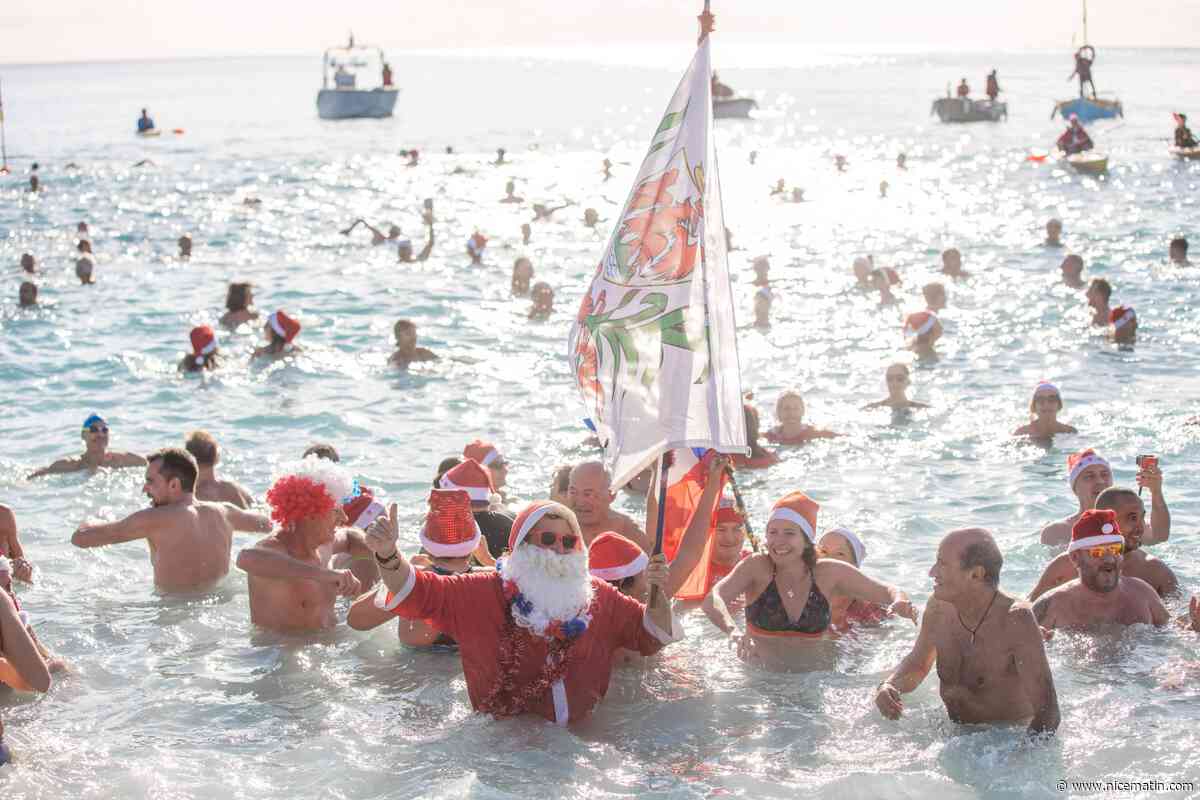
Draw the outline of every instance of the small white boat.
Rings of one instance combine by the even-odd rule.
[[[934,101],[930,113],[936,113],[943,123],[962,123],[988,121],[998,121],[1002,118],[1007,118],[1007,105],[1003,102],[995,102],[987,99],[973,100],[968,98],[948,97],[941,97]]]
[[[713,98],[713,119],[749,118],[751,111],[757,107],[757,103],[753,98],[745,97],[731,97],[727,98]]]
[[[1062,158],[1068,165],[1077,172],[1087,175],[1098,175],[1106,173],[1108,168],[1108,155],[1092,151],[1085,151],[1085,152],[1073,154]]]
[[[1189,160],[1200,159],[1200,147],[1183,148],[1175,146],[1171,146],[1168,151],[1177,158]]]
[[[331,48],[325,52],[323,64],[323,85],[317,96],[318,115],[322,119],[375,118],[391,118],[399,91],[391,84],[391,71],[382,50],[355,44],[352,33],[345,47]],[[370,88],[360,87],[358,79],[360,75],[370,74],[369,70],[380,76],[380,85]]]

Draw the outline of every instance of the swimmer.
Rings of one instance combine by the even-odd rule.
[[[81,221],[77,223],[76,231],[77,236],[82,239],[90,239],[90,230],[87,221]]]
[[[897,668],[877,687],[874,701],[884,718],[897,721],[905,711],[901,695],[915,691],[934,665],[940,681],[940,694],[951,721],[958,723],[1026,723],[1029,735],[1056,731],[1061,719],[1053,679],[1045,653],[1043,634],[1029,605],[1003,592],[998,585],[1004,560],[991,533],[979,528],[952,531],[943,538],[929,574],[934,580],[934,592],[923,614],[917,640]]]
[[[750,455],[736,454],[732,455],[735,469],[760,469],[769,467],[779,463],[780,459],[777,454],[762,447],[759,441],[760,422],[757,410],[750,403],[743,403],[743,413],[747,436],[747,444],[750,450]]]
[[[395,241],[401,238],[402,232],[400,228],[393,224],[389,224],[387,234],[385,234],[378,228],[371,225],[363,219],[359,218],[347,228],[338,232],[347,237],[357,226],[362,225],[368,229],[372,235],[372,245],[379,245],[389,241]]]
[[[868,289],[872,288],[872,283],[871,274],[874,270],[873,260],[871,256],[861,257],[855,257],[852,268],[858,288],[863,289]]]
[[[435,361],[439,360],[437,355],[429,349],[417,346],[418,337],[416,324],[410,320],[402,319],[394,323],[393,332],[396,349],[389,358],[388,365],[406,369],[411,363]]]
[[[845,172],[848,163],[846,157],[839,154],[834,156],[835,166],[839,173]]]
[[[97,414],[92,414],[83,423],[81,437],[85,444],[85,451],[80,457],[61,459],[48,466],[29,475],[29,479],[52,474],[60,474],[86,470],[94,471],[102,467],[113,468],[138,467],[147,465],[147,459],[131,452],[112,451],[108,450],[109,436],[109,427],[105,420]]]
[[[506,164],[507,163],[505,159],[506,151],[504,148],[497,148],[497,157],[492,163],[497,166]]]
[[[12,510],[7,506],[0,504],[0,556],[10,559],[12,566],[13,578],[28,583],[32,582],[33,566],[31,562],[25,558],[25,553],[20,540],[15,515]]]
[[[227,292],[226,304],[227,312],[220,318],[220,324],[227,328],[235,328],[245,323],[256,321],[259,317],[259,313],[253,309],[253,285],[248,282],[234,282],[229,285]]]
[[[151,502],[151,507],[135,512],[122,520],[109,523],[82,523],[70,540],[75,547],[88,548],[119,544],[145,538],[147,542],[156,587],[169,592],[193,591],[210,587],[229,572],[232,539],[234,530],[263,533],[271,529],[270,520],[264,516],[247,512],[230,504],[199,501],[193,496],[198,467],[189,452],[178,448],[168,448],[149,455],[143,490]]]
[[[488,470],[490,475],[492,488],[499,493],[507,484],[508,461],[503,457],[494,444],[480,439],[476,439],[464,446],[463,458],[473,460]]]
[[[798,187],[794,187],[791,192],[791,202],[796,203],[801,203],[805,202],[805,189]]]
[[[593,208],[588,208],[584,210],[583,223],[586,228],[594,229],[597,224],[600,220],[598,212]]]
[[[532,304],[528,314],[528,320],[547,320],[553,312],[554,292],[553,288],[546,282],[538,282],[532,287],[531,294]]]
[[[499,202],[508,204],[524,202],[524,198],[515,195],[515,183],[513,180],[509,180],[506,184],[505,188],[506,194]]]
[[[1052,248],[1059,248],[1063,246],[1061,239],[1061,235],[1063,227],[1063,223],[1058,218],[1052,218],[1045,224],[1046,237],[1042,244],[1043,247]]]
[[[970,275],[962,269],[962,259],[961,252],[956,248],[948,248],[941,253],[942,265],[941,273],[955,278],[966,278]]]
[[[397,246],[397,254],[398,262],[405,263],[422,263],[428,260],[434,246],[434,216],[431,200],[427,200],[422,216],[422,220],[427,230],[427,242],[419,253],[414,256],[412,242],[406,238],[399,239]]]
[[[254,350],[252,358],[267,357],[276,357],[301,352],[301,348],[293,343],[301,330],[301,324],[281,310],[277,310],[269,315],[263,329],[263,334],[267,344]]]
[[[899,169],[903,170],[907,169],[906,163],[907,161],[907,157],[905,153],[902,152],[897,155],[896,164]]]
[[[861,570],[866,557],[866,547],[859,537],[848,528],[839,526],[828,530],[818,539],[816,551],[818,559],[834,559],[851,565]],[[832,594],[828,597],[831,614],[831,627],[844,630],[851,624],[869,624],[876,625],[888,617],[888,611],[882,604],[865,602],[861,600],[840,595]]]
[[[1136,340],[1138,324],[1136,314],[1133,308],[1128,306],[1118,306],[1109,311],[1109,321],[1111,325],[1109,335],[1113,342],[1120,344],[1133,344]]]
[[[25,281],[20,284],[18,292],[18,306],[24,308],[30,308],[38,306],[38,289],[37,285],[29,281]]]
[[[780,178],[775,185],[771,187],[770,194],[772,196],[784,194],[786,192],[785,183],[785,179]]]
[[[1067,555],[1077,571],[1077,577],[1040,596],[1032,607],[1039,624],[1045,629],[1066,628],[1083,628],[1107,624],[1127,625],[1136,624],[1151,624],[1160,627],[1170,622],[1170,615],[1153,587],[1142,579],[1122,574],[1124,540],[1119,530],[1116,512],[1108,509],[1088,509],[1073,526]]]
[[[156,163],[150,158],[140,160],[132,165],[133,168],[139,168],[149,166],[156,166]]]
[[[23,253],[20,259],[20,267],[22,271],[28,274],[36,274],[36,258],[31,253]]]
[[[879,292],[880,299],[879,306],[884,307],[892,306],[898,304],[898,298],[891,292],[891,287],[894,283],[884,269],[875,269],[870,273],[871,287]]]
[[[702,608],[710,620],[728,636],[738,635],[728,605],[745,595],[746,635],[738,637],[739,655],[746,661],[777,667],[787,667],[788,655],[804,647],[799,642],[832,635],[829,596],[839,596],[887,606],[891,612],[917,622],[917,611],[904,591],[869,577],[851,565],[832,559],[817,559],[815,533],[819,505],[803,493],[795,490],[775,503],[766,527],[766,552],[743,558],[704,600]]]
[[[769,329],[771,325],[770,316],[770,311],[773,299],[773,295],[769,286],[764,286],[757,289],[754,296],[754,312],[755,316],[754,327],[762,329]]]
[[[87,255],[92,254],[92,248],[90,240],[84,239],[80,239],[77,243],[77,252]]]
[[[468,240],[466,245],[466,249],[471,261],[471,265],[478,265],[482,264],[483,255],[488,242],[487,237],[476,230]]]
[[[1092,310],[1092,326],[1097,327],[1106,327],[1109,323],[1110,306],[1109,306],[1112,290],[1111,286],[1108,281],[1102,278],[1096,278],[1091,280],[1086,293],[1087,304]]]
[[[947,292],[944,284],[937,282],[932,282],[927,284],[922,288],[922,292],[926,305],[927,310],[936,313],[945,309],[947,304]]]
[[[85,256],[78,259],[75,264],[75,273],[82,285],[91,285],[95,283],[93,275],[94,267],[94,261],[90,258]]]
[[[909,367],[898,362],[889,366],[884,374],[889,397],[863,406],[864,410],[886,407],[896,409],[929,408],[928,404],[908,399],[906,392],[911,382]]]
[[[182,358],[178,366],[178,370],[184,372],[196,372],[216,369],[219,363],[218,341],[211,327],[206,325],[193,328],[190,333],[190,340],[192,347],[192,352]]]
[[[530,283],[534,274],[533,266],[530,260],[525,256],[521,256],[516,259],[513,266],[511,280],[511,294],[518,297],[528,296],[530,288]]]
[[[1172,265],[1179,266],[1191,266],[1188,256],[1188,240],[1183,237],[1176,237],[1171,240],[1169,246],[1169,260]]]
[[[522,237],[522,245],[530,245],[532,228],[529,223],[523,223],[520,228]]]
[[[1075,289],[1084,288],[1085,285],[1082,279],[1082,275],[1084,270],[1084,263],[1082,258],[1074,253],[1065,257],[1060,266],[1060,270],[1063,283],[1070,288]]]
[[[243,206],[256,208],[261,205],[263,201],[261,199],[254,197],[244,197],[242,201]]]
[[[405,166],[408,167],[415,167],[419,165],[419,152],[416,148],[411,150],[401,151],[400,155],[407,157],[409,159]]]
[[[882,180],[879,185],[880,199],[886,199],[889,186],[888,181]]]
[[[534,204],[532,206],[535,216],[530,221],[549,220],[552,214],[557,211],[568,207],[574,203],[570,201],[559,206],[549,207],[543,204]]]
[[[556,502],[564,505],[568,505],[568,495],[572,465],[567,464],[556,467],[552,475],[549,497],[552,502]]]
[[[820,429],[804,423],[805,405],[800,392],[796,390],[787,390],[779,396],[776,406],[776,414],[779,424],[767,432],[764,438],[773,444],[792,445],[805,443],[818,438],[835,438],[840,435],[831,431]]]
[[[610,159],[605,158],[602,163],[602,168],[603,180],[607,181],[612,178],[611,168],[613,165]]]
[[[1121,571],[1123,575],[1143,580],[1152,586],[1162,598],[1177,592],[1179,586],[1177,577],[1166,563],[1148,554],[1142,547],[1142,541],[1145,534],[1145,507],[1139,495],[1131,489],[1114,486],[1104,490],[1097,499],[1095,509],[1112,511],[1116,516],[1118,530],[1124,541]],[[1078,573],[1069,553],[1061,553],[1048,564],[1034,589],[1030,593],[1028,599],[1034,601],[1047,592],[1074,579]]]
[[[177,242],[180,260],[189,260],[191,256],[193,243],[190,234],[184,233],[179,238]]]
[[[766,255],[761,255],[753,259],[751,265],[756,277],[752,282],[754,286],[763,287],[768,287],[770,284],[769,274],[770,266],[769,257]]]
[[[943,332],[941,324],[936,314],[931,311],[920,311],[908,315],[905,319],[903,327],[903,335],[909,349],[915,352],[919,358],[927,358],[936,357],[935,345]]]
[[[6,592],[0,592],[0,661],[3,665],[5,681],[42,693],[48,691],[52,681],[48,668],[31,636],[22,621],[11,597]],[[0,766],[11,762],[11,754],[3,739],[3,728],[0,724]]]
[[[1051,440],[1054,434],[1063,433],[1078,433],[1076,428],[1058,421],[1057,416],[1063,407],[1061,392],[1054,384],[1044,381],[1036,385],[1029,408],[1031,422],[1014,430],[1013,436],[1027,436],[1039,440]]]
[[[748,157],[750,165],[755,165],[757,160],[758,154],[758,150],[751,150]]]
[[[211,434],[203,430],[197,430],[190,433],[185,442],[185,448],[195,459],[197,467],[197,476],[194,488],[194,494],[197,500],[228,503],[244,511],[253,505],[253,498],[248,491],[234,481],[219,479],[215,474],[215,468],[220,460],[219,445]]]
[[[486,546],[477,549],[473,555],[478,564],[486,566],[493,565],[495,559],[501,557],[506,550],[514,518],[502,509],[502,498],[493,482],[493,471],[471,457],[462,458],[454,457],[442,461],[432,488],[443,490],[461,490],[466,492],[470,501],[471,512],[484,538]],[[466,446],[465,451],[477,455],[490,446],[480,441]],[[495,470],[504,479],[507,473],[507,462]]]
[[[330,569],[323,564],[319,548],[333,543],[337,527],[348,522],[342,506],[354,489],[354,483],[347,471],[331,461],[310,457],[301,462],[286,466],[266,495],[272,519],[278,526],[273,533],[241,551],[237,558],[237,567],[247,573],[252,624],[277,632],[311,632],[330,629],[336,625],[334,603],[338,596],[356,597],[361,590],[360,582],[349,569]]]
[[[647,552],[651,552],[653,543],[633,519],[613,509],[611,505],[616,496],[611,484],[611,475],[600,461],[588,461],[575,466],[571,471],[567,490],[568,506],[577,517],[585,544],[589,546],[598,535],[606,531],[613,531],[632,541]]]

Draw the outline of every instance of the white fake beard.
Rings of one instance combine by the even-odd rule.
[[[552,620],[566,621],[584,614],[591,604],[593,593],[586,551],[581,550],[563,554],[539,546],[522,544],[503,561],[503,577],[514,582],[523,595],[534,607],[528,618],[513,608],[514,623],[542,636]]]

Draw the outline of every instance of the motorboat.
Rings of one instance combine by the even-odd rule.
[[[736,97],[713,98],[713,119],[749,118],[751,111],[757,107],[757,102],[751,97]]]
[[[936,113],[943,123],[961,123],[991,121],[998,121],[1003,118],[1007,119],[1007,103],[995,101],[988,99],[972,100],[968,98],[962,98],[945,96],[937,99],[933,103],[930,113]]]
[[[318,114],[321,119],[376,118],[391,118],[399,91],[391,84],[391,70],[381,49],[356,44],[351,33],[347,46],[326,49],[323,61],[323,83],[317,97]],[[380,76],[379,85],[367,89],[359,83],[359,78],[371,74]]]
[[[1106,173],[1108,168],[1108,155],[1092,151],[1085,151],[1080,153],[1062,156],[1061,160],[1078,173],[1093,176]]]

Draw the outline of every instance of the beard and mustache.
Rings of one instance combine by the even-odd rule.
[[[593,599],[593,589],[588,568],[588,554],[584,549],[563,554],[534,545],[522,544],[503,561],[503,577],[514,582],[523,596],[534,606],[528,615],[523,615],[514,606],[513,613],[515,623],[537,635],[543,635],[551,622],[557,620],[564,622],[585,614]]]

